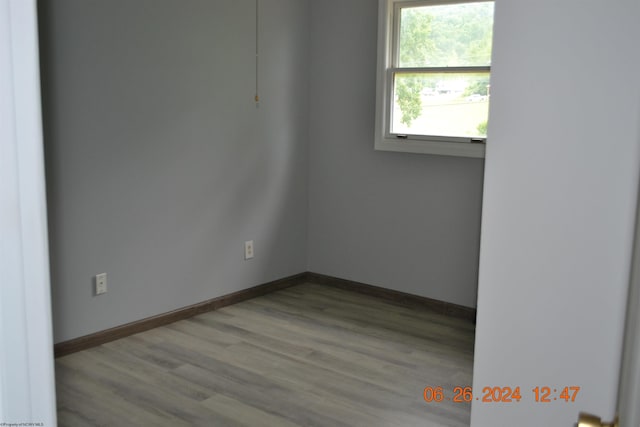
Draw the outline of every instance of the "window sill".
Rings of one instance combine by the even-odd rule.
[[[375,144],[375,150],[380,151],[388,151],[412,153],[440,155],[461,157],[480,158],[485,158],[485,144],[479,143],[430,141],[405,139],[401,140],[386,138],[377,138]]]

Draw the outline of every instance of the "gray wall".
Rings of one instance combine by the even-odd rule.
[[[475,306],[483,161],[479,160],[373,151],[377,5],[375,0],[321,1],[261,0],[261,108],[254,106],[254,0],[228,2],[152,0],[61,0],[39,3],[54,317],[56,343],[308,270],[373,284],[469,306]],[[108,272],[109,293],[93,297],[93,275]],[[255,239],[256,259],[243,261],[243,241]]]
[[[377,18],[377,0],[325,0],[311,2],[310,168],[309,270],[469,306],[475,306],[479,244],[483,165],[483,160],[373,151],[374,139]]]
[[[308,41],[308,2],[298,0],[262,0],[261,107],[254,106],[254,0],[219,1],[127,0],[58,0],[39,3],[43,80],[43,88],[55,342],[59,342],[174,309],[306,270],[307,224]],[[107,271],[110,291],[94,298],[92,276]],[[243,241],[255,239],[255,260],[243,261]]]

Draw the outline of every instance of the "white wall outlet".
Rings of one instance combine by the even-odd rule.
[[[106,273],[102,273],[95,276],[95,295],[99,295],[103,294],[107,292],[107,275]]]
[[[251,259],[254,258],[254,244],[253,240],[251,240],[245,242],[245,260]]]

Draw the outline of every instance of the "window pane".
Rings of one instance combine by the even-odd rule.
[[[400,14],[399,67],[435,67],[458,66],[490,66],[491,57],[493,18],[493,2],[474,3],[413,7],[402,8]]]
[[[486,137],[486,131],[490,91],[489,80],[489,73],[418,73],[396,73],[394,79],[394,102],[391,121],[391,133],[396,134],[443,136],[456,137]]]

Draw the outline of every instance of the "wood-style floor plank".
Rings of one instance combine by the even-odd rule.
[[[435,313],[426,309],[321,285],[306,283],[56,359],[56,375],[59,425],[64,426],[346,426],[405,426],[468,427],[470,405],[448,401],[427,404],[422,397],[425,386],[441,386],[450,397],[454,387],[470,385],[472,376],[474,327],[472,322]]]

